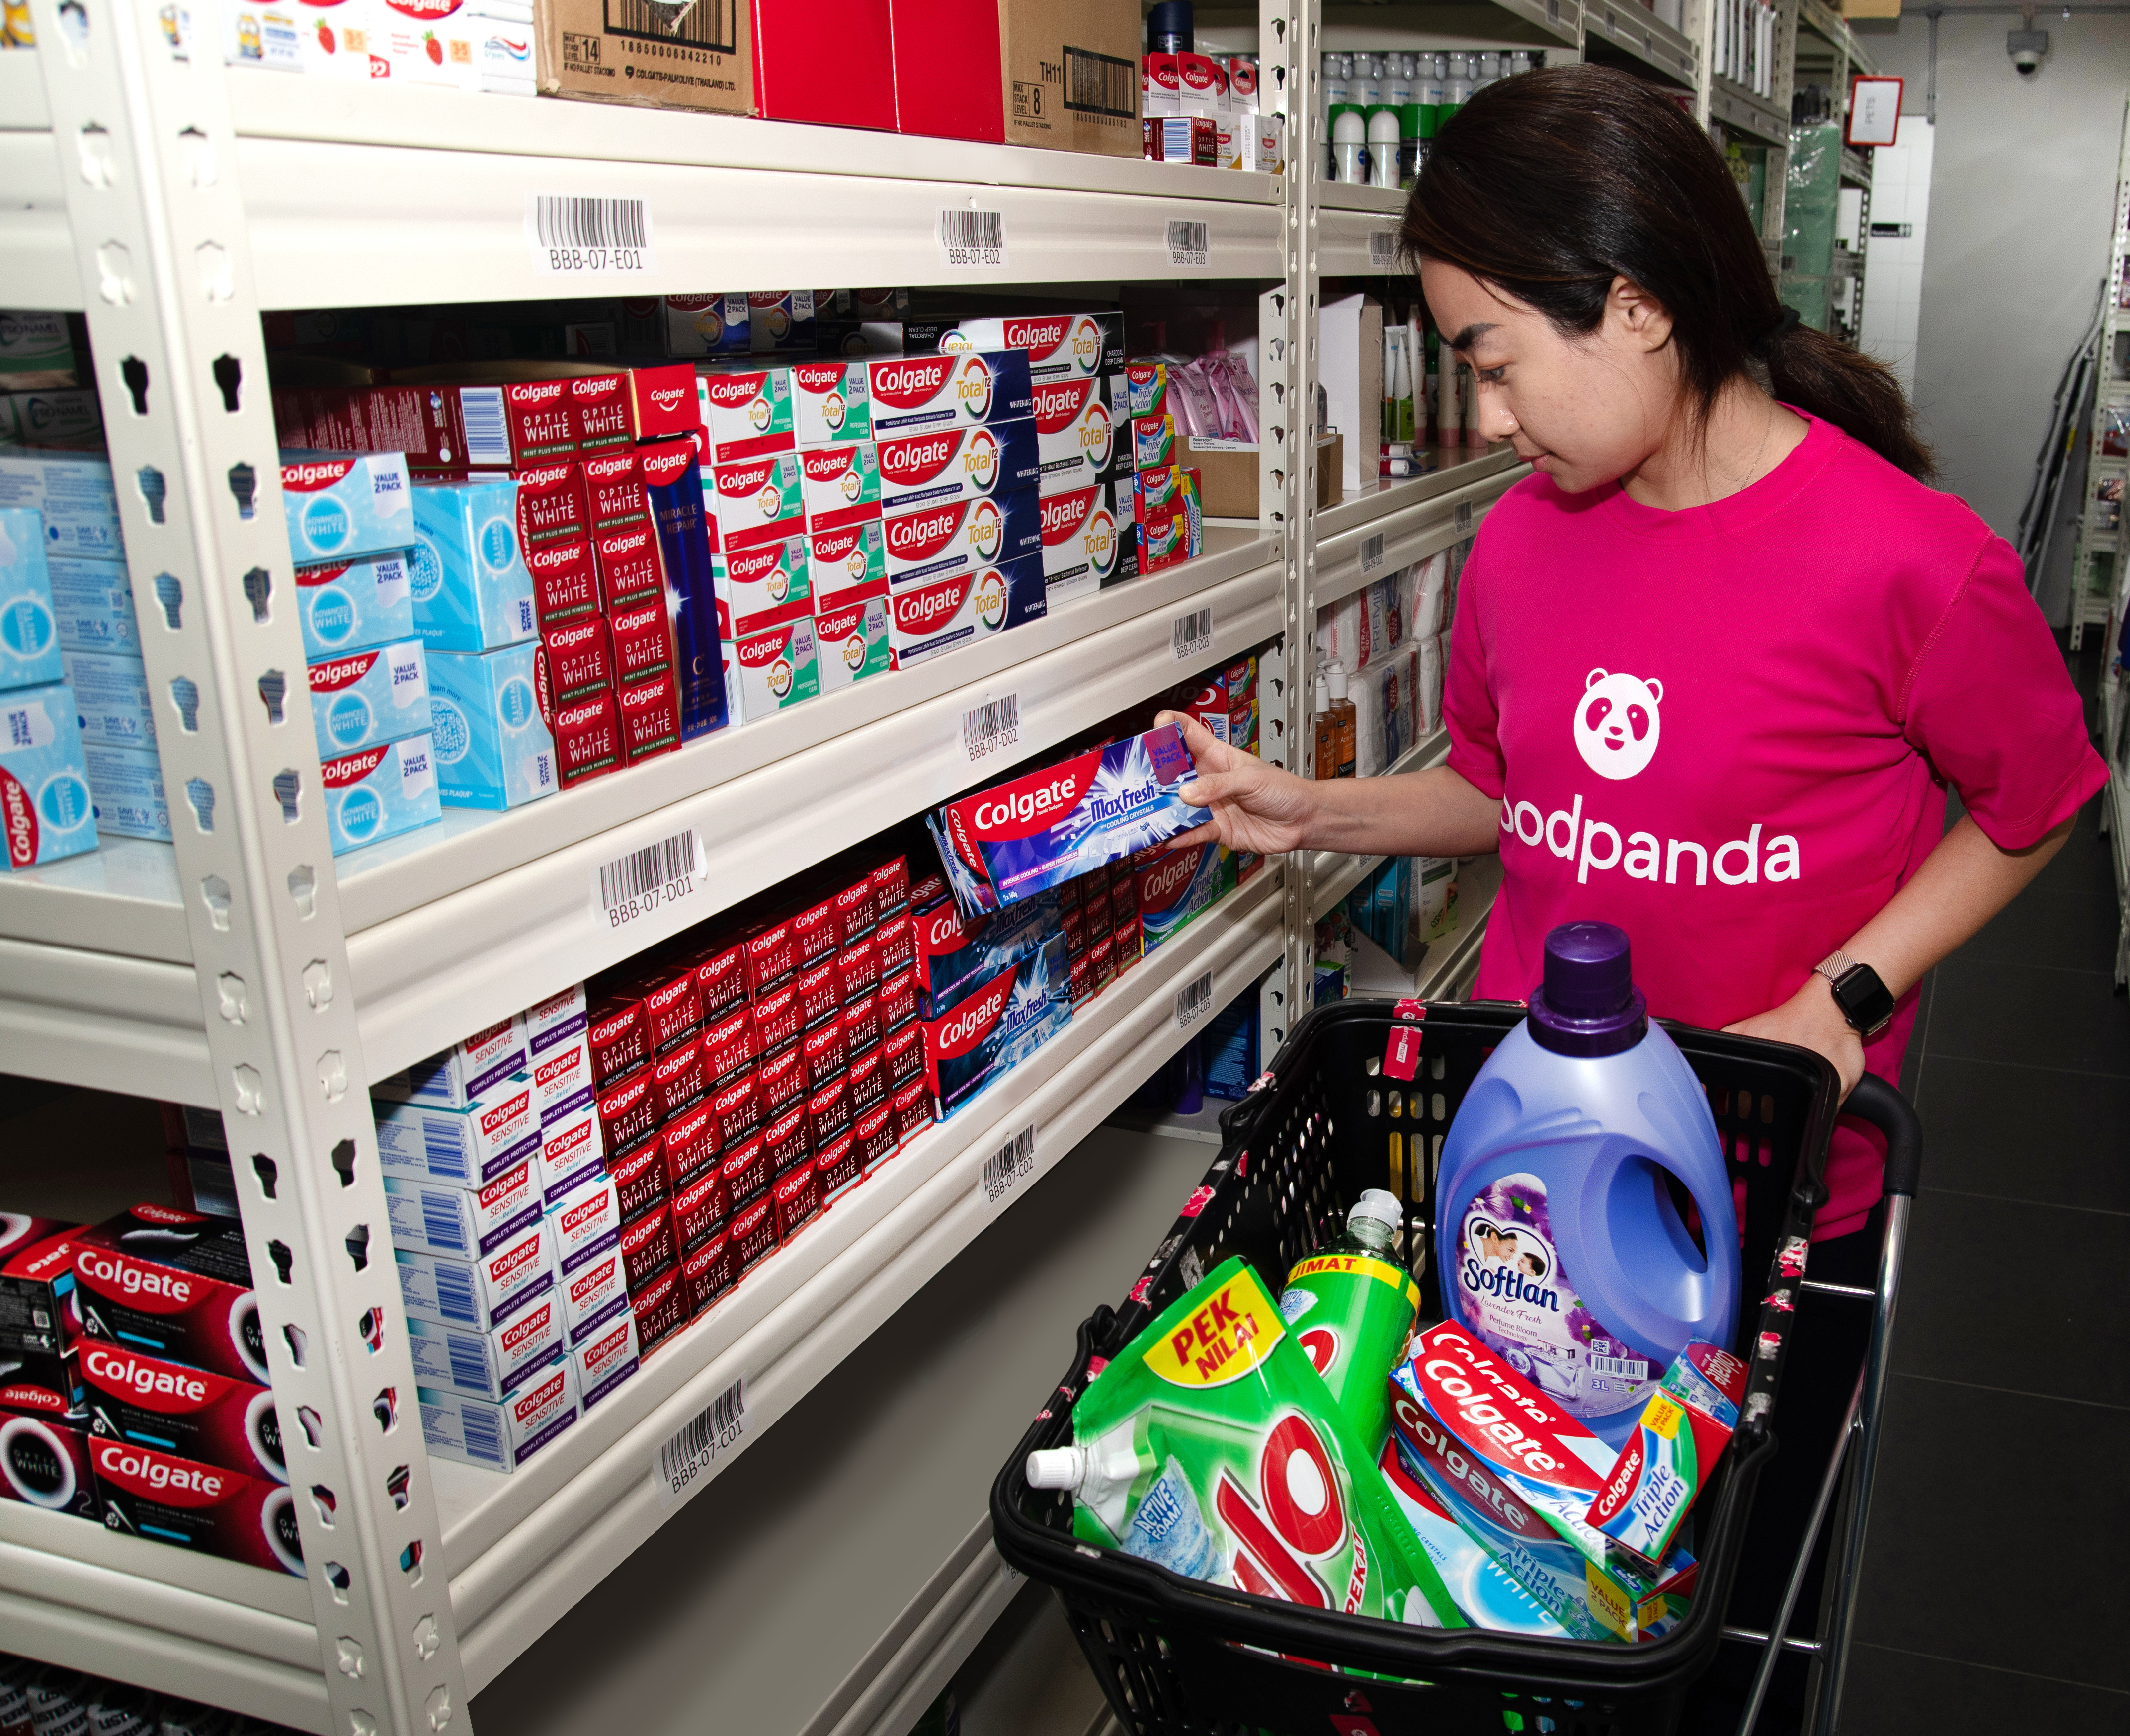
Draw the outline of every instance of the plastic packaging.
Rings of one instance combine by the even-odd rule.
[[[1381,1190],[1365,1190],[1349,1213],[1345,1233],[1294,1264],[1280,1300],[1280,1311],[1363,1447],[1378,1454],[1388,1434],[1389,1374],[1403,1356],[1421,1300],[1418,1286],[1397,1261],[1395,1248],[1404,1213],[1396,1196]]]

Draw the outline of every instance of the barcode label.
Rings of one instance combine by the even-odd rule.
[[[533,273],[545,276],[581,276],[594,274],[645,275],[655,270],[652,222],[647,200],[636,198],[532,193],[526,194],[526,231]]]
[[[964,713],[962,723],[962,746],[969,762],[976,764],[1017,744],[1019,737],[1017,694],[1008,694]]]
[[[608,33],[661,42],[679,42],[695,47],[732,53],[737,46],[736,7],[732,0],[605,0],[604,22]],[[566,45],[565,55],[575,56],[581,50]],[[595,50],[598,38],[590,39]],[[571,38],[572,44],[584,39]]]
[[[1370,265],[1373,269],[1387,269],[1394,265],[1397,252],[1397,236],[1395,231],[1371,231],[1368,241]]]
[[[1454,508],[1454,527],[1460,535],[1469,532],[1472,527],[1473,517],[1473,504],[1469,501],[1459,501]]]
[[[1000,1149],[984,1160],[980,1189],[986,1203],[996,1208],[1020,1180],[1031,1173],[1034,1164],[1035,1128],[1032,1123],[1011,1137]]]
[[[944,207],[940,213],[939,239],[943,264],[952,269],[1004,268],[1008,263],[1002,212]]]
[[[434,1266],[437,1310],[448,1319],[476,1325],[478,1318],[469,1268],[447,1262],[439,1262]]]
[[[1166,235],[1168,263],[1172,269],[1208,269],[1210,265],[1210,242],[1209,225],[1206,221],[1168,220]]]
[[[420,1198],[424,1237],[432,1247],[464,1253],[468,1252],[459,1214],[447,1197],[425,1192]]]
[[[461,387],[460,400],[466,439],[466,460],[471,465],[509,467],[511,455],[503,390],[501,387]]]
[[[500,1465],[503,1457],[499,1411],[485,1405],[467,1405],[460,1408],[463,1445],[469,1456]]]
[[[596,866],[591,878],[591,899],[595,922],[614,931],[702,894],[707,884],[700,870],[705,853],[699,832],[690,828]]]
[[[1180,663],[1209,651],[1212,641],[1211,622],[1212,611],[1209,604],[1192,613],[1176,618],[1172,628],[1172,656]]]
[[[1213,994],[1213,972],[1209,969],[1177,992],[1176,1015],[1178,1029],[1186,1029],[1211,1009]]]
[[[1593,1352],[1589,1358],[1589,1366],[1595,1373],[1638,1381],[1648,1378],[1650,1370],[1650,1363],[1640,1359],[1607,1357]]]
[[[659,1450],[653,1470],[661,1505],[671,1505],[705,1476],[717,1460],[736,1451],[748,1427],[743,1375],[719,1393],[708,1406],[666,1441]]]
[[[1364,575],[1382,566],[1384,562],[1384,536],[1379,532],[1365,540],[1361,549],[1360,570]]]
[[[451,1381],[461,1391],[485,1397],[490,1393],[491,1376],[483,1338],[451,1333],[445,1339]]]
[[[422,1128],[425,1161],[430,1174],[464,1182],[472,1180],[466,1143],[456,1117],[430,1116],[423,1118]]]
[[[1063,47],[1065,108],[1129,120],[1136,117],[1139,72],[1134,61],[1068,45]]]

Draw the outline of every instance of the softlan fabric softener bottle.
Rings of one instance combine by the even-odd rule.
[[[1443,1147],[1438,1180],[1436,1246],[1445,1309],[1594,1433],[1617,1447],[1631,1433],[1648,1394],[1690,1338],[1731,1346],[1740,1304],[1740,1252],[1732,1192],[1705,1092],[1674,1043],[1647,1018],[1645,995],[1632,985],[1628,936],[1611,924],[1586,921],[1556,927],[1545,939],[1543,985],[1531,995],[1529,1015],[1491,1055],[1464,1099]],[[1697,1209],[1699,1242],[1682,1221],[1667,1180],[1681,1186]]]

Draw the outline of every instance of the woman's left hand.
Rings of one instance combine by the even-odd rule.
[[[1842,1100],[1853,1090],[1865,1071],[1864,1047],[1856,1032],[1850,1027],[1834,999],[1828,983],[1815,972],[1789,1000],[1762,1013],[1725,1028],[1730,1033],[1793,1044],[1814,1051],[1827,1059],[1840,1075]]]

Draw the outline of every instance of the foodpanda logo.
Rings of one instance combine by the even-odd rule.
[[[1597,774],[1609,780],[1621,780],[1635,777],[1650,763],[1660,742],[1662,683],[1598,668],[1590,670],[1574,716],[1574,740],[1583,761]]]

